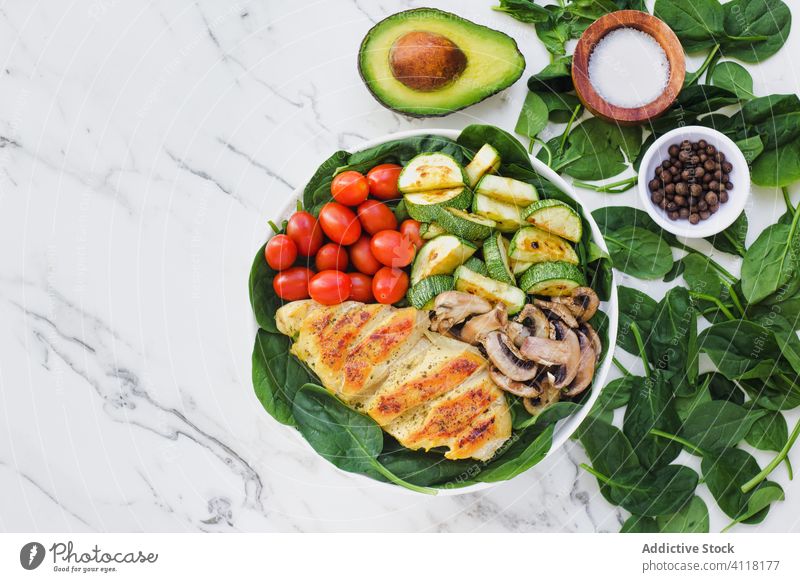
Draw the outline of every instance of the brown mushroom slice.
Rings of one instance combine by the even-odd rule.
[[[490,377],[497,386],[503,390],[512,394],[525,398],[539,397],[541,391],[538,386],[531,383],[515,382],[503,374],[496,368],[492,366],[489,371]]]
[[[513,381],[523,382],[530,380],[535,377],[538,371],[536,363],[523,357],[504,332],[492,331],[483,338],[482,343],[489,359],[499,371]]]
[[[589,287],[575,287],[568,296],[552,297],[551,302],[566,306],[574,317],[581,322],[586,322],[592,318],[598,309],[600,301],[594,290]]]
[[[537,363],[547,366],[558,367],[553,373],[555,380],[554,386],[559,389],[566,387],[571,383],[577,373],[581,355],[580,342],[574,331],[561,322],[556,322],[555,326],[557,339],[540,338],[532,337],[527,338],[520,349],[522,356]]]
[[[527,337],[530,337],[531,333],[530,329],[516,321],[508,321],[505,327],[505,331],[514,345],[519,348]]]
[[[437,296],[434,305],[434,314],[431,325],[431,330],[444,334],[455,325],[463,321],[471,315],[487,313],[492,310],[492,305],[484,299],[474,295],[457,291],[447,291]]]
[[[602,352],[602,343],[599,336],[592,326],[588,323],[584,323],[579,329],[588,337],[591,342],[596,355],[596,361],[599,362]]]
[[[551,329],[551,325],[543,311],[532,304],[527,304],[517,316],[516,321],[521,323],[531,331],[530,335],[538,337],[549,337]]]
[[[572,328],[576,328],[580,325],[572,313],[566,306],[539,299],[534,300],[535,305],[545,311],[546,313],[549,312],[552,316],[561,320]]]
[[[526,410],[533,416],[537,416],[543,412],[546,408],[559,401],[561,396],[561,391],[546,383],[541,395],[535,398],[523,398],[523,404]]]
[[[578,330],[576,333],[579,339],[581,353],[576,374],[572,381],[564,392],[564,396],[569,397],[573,397],[584,391],[591,383],[594,375],[597,356],[591,339],[585,334]]]
[[[504,329],[508,321],[507,316],[507,309],[504,303],[498,302],[492,310],[486,313],[474,316],[467,320],[459,332],[459,338],[463,341],[474,345],[478,345],[483,337],[490,332]]]

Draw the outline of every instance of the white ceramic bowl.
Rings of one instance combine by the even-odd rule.
[[[551,447],[547,455],[551,455],[567,441],[588,414],[603,387],[612,363],[618,328],[618,301],[616,276],[613,277],[610,300],[601,303],[601,308],[607,315],[609,320],[608,337],[609,347],[605,357],[598,365],[592,385],[592,392],[579,411],[573,415],[560,421],[556,426]],[[420,129],[389,134],[360,144],[350,151],[356,152],[393,140],[420,135],[437,135],[455,140],[461,131],[448,129]],[[534,170],[548,180],[583,206],[583,202],[575,193],[571,186],[554,171],[538,159],[531,157]],[[296,209],[297,200],[301,200],[303,188],[311,177],[310,174],[302,186],[294,191],[276,222],[280,224],[282,220],[288,219]],[[472,493],[499,484],[497,483],[481,483],[457,489],[438,490],[438,495],[442,496]],[[602,234],[590,213],[586,212],[586,217],[590,225],[593,240],[599,247],[608,252]],[[351,474],[365,483],[385,487],[390,487],[395,491],[415,495],[420,495],[398,486],[374,480],[360,474]],[[287,426],[309,450],[313,450],[297,430]]]
[[[750,175],[748,163],[741,151],[730,138],[711,128],[700,126],[684,126],[673,130],[660,137],[652,144],[643,157],[639,171],[638,187],[640,198],[644,208],[661,228],[678,236],[688,238],[705,238],[719,233],[732,224],[744,209],[750,193]],[[719,211],[694,226],[687,219],[671,220],[665,211],[652,202],[648,183],[654,176],[655,169],[665,159],[669,159],[668,150],[670,145],[679,143],[686,139],[695,142],[702,138],[719,149],[733,166],[729,176],[734,188],[729,191],[729,201],[720,205]]]

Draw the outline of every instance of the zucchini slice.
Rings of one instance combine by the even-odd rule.
[[[514,275],[519,275],[523,273],[531,267],[534,263],[523,261],[519,261],[512,258],[510,260],[510,264],[512,271]]]
[[[409,215],[416,220],[423,222],[431,222],[437,219],[438,211],[438,207],[443,206],[465,209],[469,208],[471,202],[472,196],[471,192],[465,187],[458,187],[445,190],[435,190],[423,192],[407,194],[404,197],[405,205]]]
[[[572,207],[560,201],[553,199],[548,199],[535,202],[522,211],[523,218],[530,224],[574,242],[580,241],[582,234],[582,224],[580,216]]]
[[[489,277],[507,284],[514,285],[515,281],[513,273],[510,267],[507,252],[507,243],[502,234],[498,233],[485,240],[483,247],[483,254]]]
[[[482,297],[493,303],[502,302],[507,305],[509,314],[515,314],[522,310],[526,302],[526,295],[521,289],[479,274],[461,265],[454,273],[455,289],[464,292]]]
[[[491,175],[485,175],[478,183],[475,189],[476,193],[478,193],[499,201],[521,207],[527,206],[539,199],[536,188],[532,185],[518,180]]]
[[[483,176],[497,171],[501,163],[501,159],[499,154],[495,148],[489,144],[484,144],[465,168],[469,186],[474,187]]]
[[[488,271],[486,265],[483,260],[475,256],[471,256],[468,260],[464,262],[463,266],[479,274],[483,275],[488,276]]]
[[[473,199],[472,206],[472,212],[478,215],[495,221],[497,230],[504,232],[513,232],[517,230],[525,224],[521,217],[519,208],[513,205],[501,202],[483,195],[476,194]]]
[[[454,208],[449,208],[438,206],[437,223],[448,232],[469,240],[482,240],[490,236],[496,226],[496,222],[492,220]]]
[[[465,182],[465,176],[463,168],[450,156],[442,153],[423,153],[412,158],[399,174],[398,181],[398,191],[405,193],[448,189],[463,186]]]
[[[455,269],[461,265],[477,251],[477,246],[470,242],[453,235],[441,235],[427,242],[418,252],[411,269],[411,284],[415,285],[424,279],[439,274],[452,274]]]
[[[532,295],[555,296],[568,295],[574,288],[586,285],[585,277],[580,269],[573,264],[564,262],[546,262],[532,265],[520,278],[519,283],[521,288],[527,293]]]
[[[420,235],[422,239],[427,240],[433,239],[437,236],[448,233],[439,224],[435,222],[429,223],[422,223],[420,226]]]
[[[407,299],[412,306],[418,309],[422,309],[430,302],[432,303],[438,294],[454,289],[454,278],[450,275],[434,275],[424,279],[411,287],[407,293]]]
[[[555,261],[563,261],[574,264],[579,264],[578,256],[568,241],[546,231],[533,227],[528,227],[518,230],[512,239],[508,255],[515,260],[536,263]]]

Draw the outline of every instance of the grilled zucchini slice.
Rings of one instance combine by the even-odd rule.
[[[502,202],[520,207],[526,206],[538,200],[539,198],[536,188],[530,184],[510,178],[506,178],[493,175],[485,175],[480,181],[475,188],[476,193],[481,194]]]
[[[497,171],[501,163],[501,159],[499,154],[495,148],[489,144],[484,144],[478,151],[471,161],[465,168],[469,186],[474,187],[483,176]]]
[[[420,234],[421,238],[425,240],[429,240],[443,234],[447,234],[447,231],[435,222],[429,223],[422,223],[420,226]]]
[[[411,272],[411,284],[415,285],[424,279],[438,274],[452,274],[455,269],[461,265],[477,251],[477,246],[470,242],[453,235],[441,235],[427,242],[418,252],[413,264]]]
[[[463,266],[481,275],[488,276],[488,271],[486,265],[483,260],[475,256],[471,256],[468,260],[464,262]]]
[[[534,264],[519,278],[519,286],[527,293],[532,295],[555,296],[568,295],[574,288],[587,285],[582,271],[576,265],[565,262],[546,262]]]
[[[418,309],[423,309],[429,302],[432,303],[439,294],[454,289],[454,278],[450,275],[434,275],[421,280],[411,287],[407,293],[407,299],[412,306]]]
[[[398,181],[398,188],[400,192],[407,193],[456,188],[464,185],[466,181],[463,168],[451,156],[441,153],[423,153],[412,158],[399,174]]]
[[[510,264],[512,271],[515,276],[519,275],[523,273],[531,267],[534,263],[524,261],[520,261],[510,258]]]
[[[577,212],[570,206],[560,201],[553,199],[548,199],[535,202],[523,210],[522,216],[528,223],[573,242],[580,241],[582,234],[582,221]]]
[[[484,241],[483,248],[483,254],[489,276],[494,279],[511,285],[515,284],[514,276],[510,266],[507,251],[507,242],[501,234],[497,233]]]
[[[568,241],[546,231],[533,227],[527,227],[517,231],[512,240],[509,250],[509,256],[515,260],[536,263],[555,261],[562,261],[574,264],[579,264],[578,256]]]
[[[472,208],[472,212],[478,215],[495,221],[497,230],[504,232],[513,232],[517,230],[525,224],[521,217],[519,208],[513,205],[504,203],[493,199],[483,195],[476,194],[473,199]]]
[[[482,240],[490,236],[496,226],[496,222],[490,219],[463,211],[459,209],[442,207],[440,205],[437,216],[437,221],[440,226],[450,233],[469,240]]]
[[[443,190],[434,190],[430,191],[406,194],[404,197],[405,204],[408,214],[413,218],[421,222],[431,222],[437,219],[439,207],[452,207],[461,209],[465,209],[469,208],[471,202],[472,196],[471,192],[465,187],[460,187]]]
[[[461,265],[454,273],[455,289],[464,292],[482,297],[493,303],[502,302],[507,305],[509,314],[514,314],[522,310],[526,302],[526,295],[521,289],[479,274]]]

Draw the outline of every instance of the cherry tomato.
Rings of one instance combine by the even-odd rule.
[[[372,253],[370,243],[370,238],[366,236],[362,236],[358,241],[349,247],[351,264],[360,272],[367,275],[374,275],[383,265],[376,259]]]
[[[408,265],[413,261],[416,250],[414,245],[408,237],[406,237],[396,230],[385,230],[375,234],[371,239],[370,246],[372,253],[379,262],[386,266],[397,268],[401,268]]]
[[[360,273],[350,273],[351,285],[350,299],[364,303],[373,303],[375,300],[372,290],[373,277]]]
[[[417,250],[423,246],[425,241],[420,237],[420,222],[412,219],[408,219],[403,221],[400,227],[400,232],[411,241]]]
[[[393,212],[384,204],[375,200],[367,200],[358,206],[357,210],[358,216],[364,230],[370,234],[374,234],[383,230],[397,230],[397,220]]]
[[[378,303],[387,304],[392,304],[401,300],[405,295],[408,289],[409,283],[408,275],[401,269],[387,267],[383,267],[373,276],[372,291],[374,296]]]
[[[298,211],[291,216],[286,227],[286,233],[295,243],[297,247],[297,252],[302,256],[308,257],[314,255],[322,245],[323,241],[323,233],[315,217],[308,212],[304,211]]]
[[[270,239],[265,248],[265,254],[266,260],[271,268],[278,271],[286,269],[292,266],[297,257],[298,251],[297,246],[293,240],[284,234],[278,234]]]
[[[351,279],[347,274],[336,270],[325,270],[314,275],[309,283],[309,293],[312,299],[324,305],[335,305],[347,300],[351,292]]]
[[[273,288],[276,294],[284,300],[291,301],[309,298],[309,280],[314,275],[312,271],[305,267],[293,267],[282,271],[275,276],[273,280]]]
[[[354,212],[345,206],[335,202],[331,202],[324,205],[321,210],[319,216],[319,221],[323,231],[331,240],[341,245],[347,246],[357,241],[361,234],[361,226]]]
[[[334,199],[339,203],[350,206],[355,206],[365,201],[369,193],[369,185],[366,177],[360,173],[355,171],[345,171],[335,176],[331,184],[331,192]]]
[[[333,243],[328,243],[321,247],[316,256],[316,265],[317,271],[333,270],[346,271],[348,264],[348,256],[346,250],[342,247]]]
[[[395,164],[382,164],[372,168],[367,174],[367,179],[369,186],[369,192],[376,198],[383,200],[389,200],[399,197],[398,184],[398,177],[403,167]]]

